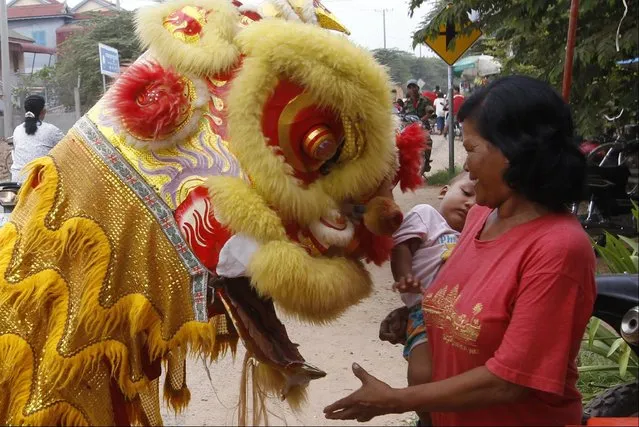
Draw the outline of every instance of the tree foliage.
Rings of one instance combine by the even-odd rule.
[[[45,88],[50,87],[55,84],[55,68],[46,66],[35,72],[29,74],[25,73],[19,76],[18,84],[13,89],[13,94],[17,101],[16,107],[21,109],[25,98],[30,95],[35,94],[47,95]],[[42,89],[39,91],[36,89]]]
[[[129,11],[120,11],[114,14],[104,15],[96,15],[82,24],[83,28],[76,32],[61,45],[56,68],[56,81],[61,102],[68,106],[74,106],[73,89],[77,84],[79,74],[81,79],[80,92],[80,100],[83,107],[89,108],[99,100],[103,93],[102,75],[100,73],[98,49],[98,43],[102,43],[118,49],[121,64],[135,60],[142,53],[135,34],[134,13]]]
[[[373,53],[377,61],[388,68],[392,80],[394,83],[404,86],[409,79],[422,79],[425,83],[426,88],[433,88],[437,85],[443,88],[447,86],[447,67],[445,63],[438,58],[424,58],[417,57],[411,53],[396,49],[374,49]]]
[[[498,57],[503,66],[503,74],[517,73],[530,75],[546,80],[557,89],[561,90],[569,16],[570,0],[495,0],[488,2],[481,0],[457,0],[449,5],[447,1],[438,0],[436,6],[426,16],[413,36],[415,45],[421,43],[425,38],[438,32],[440,26],[450,20],[463,21],[469,25],[464,30],[468,32],[477,24],[487,36],[483,41],[486,53]],[[623,2],[619,0],[581,0],[577,30],[570,100],[578,127],[586,135],[601,133],[605,121],[603,114],[613,115],[624,108],[625,112],[621,119],[625,123],[636,121],[638,109],[638,69],[621,68],[615,62],[639,56],[638,47],[638,0],[626,0],[628,12],[620,27],[619,52],[616,48],[616,31],[624,12]],[[481,18],[478,23],[469,23],[468,14],[470,10],[478,11]],[[411,15],[425,0],[409,0],[409,7]]]

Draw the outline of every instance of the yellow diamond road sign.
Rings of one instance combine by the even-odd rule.
[[[450,23],[440,26],[439,34],[434,38],[426,38],[425,43],[439,56],[449,65],[453,65],[464,53],[482,34],[481,30],[475,29],[468,35],[461,35],[461,25],[454,23]]]

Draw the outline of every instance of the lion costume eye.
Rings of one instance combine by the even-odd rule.
[[[302,148],[306,155],[315,160],[326,161],[332,158],[337,151],[339,144],[334,134],[327,126],[321,125],[317,125],[312,127],[304,137],[302,143]]]

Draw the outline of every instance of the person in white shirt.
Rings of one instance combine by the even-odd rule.
[[[442,92],[437,92],[437,97],[433,103],[435,108],[436,116],[436,123],[439,134],[442,134],[444,128],[445,122],[445,116],[446,112],[445,109],[446,101],[444,97]]]
[[[22,184],[26,177],[22,172],[23,168],[34,159],[47,155],[50,150],[64,137],[64,133],[58,128],[52,124],[43,122],[46,113],[45,102],[44,98],[38,95],[31,95],[26,98],[24,103],[25,111],[25,121],[15,128],[13,135],[13,142],[14,146],[13,157],[13,162],[11,168],[11,177],[12,181]]]

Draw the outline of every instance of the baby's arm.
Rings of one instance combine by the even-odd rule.
[[[420,238],[412,238],[394,246],[391,256],[391,269],[395,283],[392,289],[404,292],[420,293],[421,289],[420,282],[413,277],[412,268],[412,259],[421,242]]]

